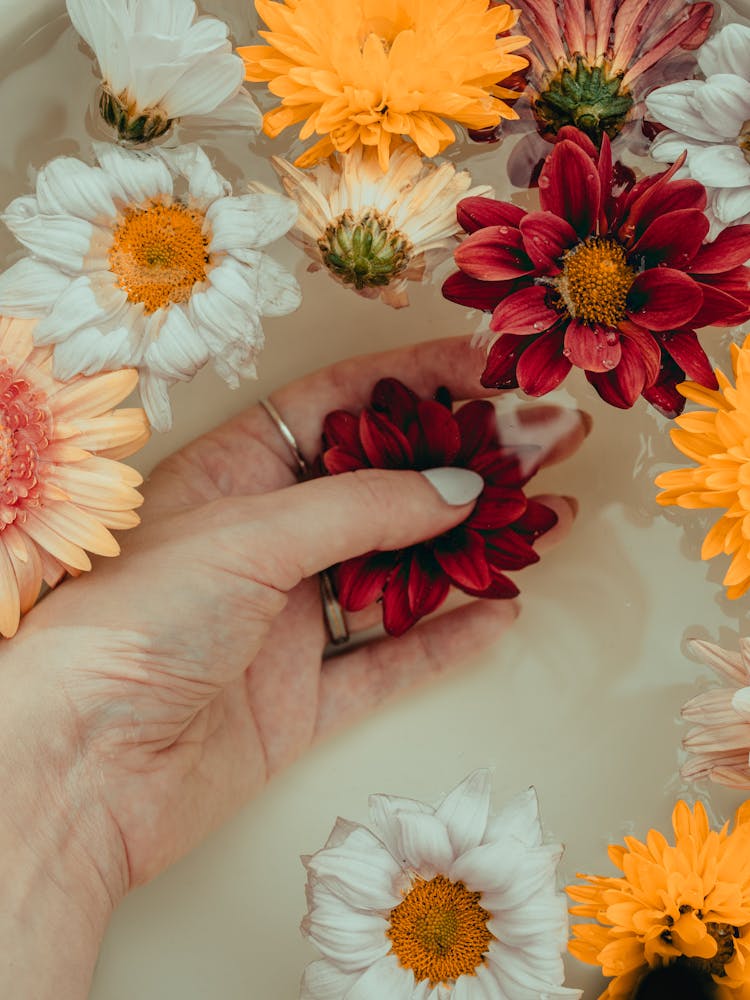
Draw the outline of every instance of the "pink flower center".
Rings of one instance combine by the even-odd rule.
[[[45,406],[46,396],[33,388],[29,382],[19,377],[4,359],[0,363],[0,530],[12,523],[29,507],[38,507],[41,503],[41,485],[39,479],[39,454],[48,446],[51,430],[51,417]]]

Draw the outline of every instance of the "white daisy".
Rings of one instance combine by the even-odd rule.
[[[337,155],[304,172],[282,158],[271,158],[287,194],[298,202],[300,209],[298,223],[289,235],[313,260],[310,271],[325,266],[336,279],[368,298],[380,297],[392,307],[407,306],[407,281],[421,281],[436,264],[450,255],[461,228],[456,218],[457,201],[471,195],[493,195],[493,190],[485,185],[470,189],[471,177],[467,171],[457,171],[452,163],[435,164],[422,159],[413,145],[402,144],[391,157],[388,170],[383,173],[375,150],[358,147],[343,155]]]
[[[750,27],[730,23],[700,48],[698,63],[706,79],[681,81],[655,90],[645,100],[651,117],[667,128],[652,143],[650,153],[657,161],[672,163],[686,150],[687,158],[680,176],[693,178],[706,186],[709,199],[709,216],[712,220],[712,239],[726,226],[750,221]]]
[[[261,124],[261,115],[253,100],[243,87],[244,65],[239,56],[233,53],[226,24],[213,17],[198,17],[193,0],[67,0],[68,12],[75,28],[96,55],[102,79],[101,114],[123,139],[135,142],[151,141],[166,132],[174,121],[189,116],[201,117],[210,115],[213,123],[236,124],[257,131]]]
[[[370,799],[372,829],[339,819],[324,848],[304,861],[308,872],[308,911],[301,928],[325,956],[305,969],[300,993],[303,1000],[470,1000],[574,1000],[581,991],[564,987],[562,955],[568,936],[566,902],[556,888],[556,868],[563,849],[559,844],[543,844],[536,794],[532,788],[512,799],[497,816],[490,816],[490,775],[484,769],[471,774],[435,808],[418,801],[377,794]]]
[[[73,157],[59,157],[43,167],[37,179],[36,195],[16,198],[7,209],[2,219],[31,253],[0,276],[0,312],[23,318],[43,317],[35,331],[35,344],[54,344],[54,372],[59,379],[123,367],[139,368],[142,399],[153,427],[166,431],[172,422],[167,388],[177,380],[187,381],[210,360],[229,385],[236,386],[240,376],[255,377],[255,360],[264,342],[260,317],[286,315],[298,307],[301,295],[295,278],[260,249],[285,233],[296,219],[296,204],[278,193],[254,193],[232,198],[230,184],[213,169],[206,154],[196,145],[151,155],[101,143],[95,148],[100,166],[90,166]]]

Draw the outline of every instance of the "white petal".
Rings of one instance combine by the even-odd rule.
[[[29,258],[23,258],[0,275],[0,314],[25,318],[33,318],[45,315],[69,285],[71,279],[49,264]]]
[[[300,991],[300,1000],[345,1000],[351,986],[358,978],[357,974],[347,974],[340,971],[336,966],[329,962],[322,960],[311,963],[306,967],[302,979]]]
[[[222,125],[242,127],[253,133],[258,132],[262,125],[262,115],[252,96],[242,87],[238,93],[211,111],[209,115],[201,116],[190,116],[190,123],[191,127],[209,128]]]
[[[449,793],[437,809],[436,815],[446,826],[451,845],[456,855],[462,854],[481,843],[485,832],[489,811],[491,787],[491,778],[489,770],[482,769],[475,771]]]
[[[400,867],[381,842],[367,828],[349,824],[340,844],[325,848],[308,859],[307,866],[311,875],[319,879],[334,893],[351,906],[361,909],[390,910],[400,902],[400,897],[394,889],[394,883],[401,875]]]
[[[168,394],[169,382],[147,371],[141,371],[139,384],[142,403],[150,423],[155,430],[162,432],[170,430],[172,423],[172,412]]]
[[[658,162],[673,163],[681,156],[683,152],[687,152],[688,156],[687,166],[689,173],[690,158],[693,153],[707,148],[708,144],[697,140],[687,138],[680,133],[673,132],[668,130],[659,134],[652,143],[649,149],[649,155]]]
[[[179,306],[173,306],[167,310],[167,314],[155,339],[149,343],[145,350],[143,362],[150,370],[164,378],[184,381],[189,379],[210,360],[210,352],[206,343],[189,319],[186,311]]]
[[[493,942],[488,955],[488,961],[501,989],[512,1000],[539,1000],[543,997],[549,1000],[563,1000],[567,998],[574,1000],[581,996],[581,991],[564,987],[560,982],[551,982],[537,975],[532,965],[524,960],[521,953],[505,946],[500,942]]]
[[[295,277],[274,259],[261,251],[255,250],[236,251],[231,251],[232,257],[246,265],[249,271],[245,278],[254,289],[261,315],[276,317],[287,315],[295,311],[300,305],[302,296],[300,287]]]
[[[510,1000],[501,989],[497,980],[486,964],[484,963],[477,968],[475,975],[469,976],[460,976],[456,982],[451,994],[451,1000]]]
[[[535,789],[532,787],[511,798],[502,808],[499,813],[488,821],[486,838],[488,842],[510,838],[519,840],[528,847],[536,847],[542,844],[542,831],[540,822],[538,801]]]
[[[208,208],[206,217],[212,231],[210,247],[212,252],[240,248],[255,248],[264,247],[286,233],[293,225],[297,217],[298,207],[294,201],[281,195],[270,193],[252,193],[247,195],[218,200]]]
[[[698,55],[698,62],[701,70],[706,77],[718,73],[731,73],[746,77],[750,66],[750,27],[739,24],[729,24],[723,28],[700,48]]]
[[[82,219],[64,215],[44,216],[40,214],[37,199],[30,197],[21,197],[11,202],[3,216],[3,220],[19,241],[34,253],[50,262],[70,271],[80,271],[93,239],[95,230],[91,223]]]
[[[113,198],[114,184],[104,171],[96,167],[92,167],[73,157],[57,157],[41,169],[37,181],[36,191],[40,213],[45,214],[70,214],[92,222],[98,222],[113,218],[116,214]]]
[[[750,185],[750,164],[745,159],[742,151],[737,146],[717,145],[700,151],[696,151],[691,155],[690,170],[692,176],[701,183],[715,187],[745,187]]]
[[[750,81],[739,76],[728,74],[717,74],[710,77],[696,96],[695,107],[710,118],[715,127],[721,130],[721,134],[731,141],[735,140],[742,128],[743,124],[750,115]]]
[[[182,35],[188,32],[196,16],[196,7],[192,0],[168,0],[168,2],[155,3],[151,2],[134,3],[130,6],[133,32],[160,35]]]
[[[131,332],[127,325],[121,325],[104,331],[96,327],[85,327],[74,332],[54,347],[54,373],[56,378],[66,381],[78,374],[92,375],[104,370],[111,370],[134,365]]]
[[[713,201],[713,208],[719,220],[725,225],[733,224],[742,220],[750,211],[750,186],[745,187],[726,189],[716,192]]]
[[[190,67],[190,59],[183,54],[181,38],[156,36],[149,32],[133,34],[128,41],[129,67],[127,86],[127,95],[136,107],[143,110],[157,106],[162,106],[170,118],[176,117],[167,103],[163,100],[163,96],[172,86]]]
[[[244,67],[241,59],[231,52],[217,56],[208,56],[193,65],[166,91],[163,101],[171,117],[182,117],[186,115],[201,115],[209,113],[233,96],[241,85],[244,78]]]
[[[67,0],[67,9],[75,28],[93,50],[96,56],[104,78],[111,86],[115,93],[120,93],[127,85],[128,67],[126,32],[127,19],[122,3],[112,0]]]
[[[120,189],[118,195],[124,203],[137,205],[162,195],[172,196],[173,184],[172,176],[162,157],[154,154],[124,149],[117,145],[97,142],[94,145],[97,158],[102,166],[116,181]]]
[[[413,813],[417,815],[434,815],[434,810],[430,805],[416,800],[382,794],[370,795],[369,802],[371,820],[378,834],[393,856],[403,862],[405,861],[404,849],[401,838],[401,826],[398,820],[398,816],[403,813]]]
[[[175,173],[178,173],[187,178],[189,186],[189,195],[193,202],[204,207],[217,199],[221,199],[231,194],[231,185],[218,172],[214,170],[206,153],[197,144],[187,144],[174,149],[160,148],[159,154]]]
[[[212,350],[219,352],[227,345],[240,341],[260,349],[264,345],[258,319],[259,305],[252,283],[253,277],[250,271],[232,258],[226,258],[210,272],[210,286],[204,291],[194,292],[189,303],[189,316],[203,334]]]
[[[335,962],[343,971],[354,972],[368,967],[391,950],[391,944],[386,934],[389,925],[385,918],[378,913],[359,911],[349,906],[322,884],[313,880],[308,892],[309,913],[302,922],[302,932],[310,938],[325,958]]]
[[[40,322],[35,332],[35,341],[40,344],[57,343],[65,339],[72,333],[84,327],[107,325],[127,304],[127,294],[117,286],[111,276],[109,283],[100,282],[95,293],[90,277],[86,275],[72,281],[56,301],[53,309],[47,317]]]
[[[512,848],[512,841],[503,844],[481,846],[461,860],[471,859],[471,867],[465,868],[471,883],[463,879],[470,888],[479,889],[483,888],[483,906],[495,913],[510,912],[527,901],[536,893],[554,888],[556,881],[556,871],[562,852],[562,846],[553,844],[531,849],[526,849],[516,855]],[[507,854],[515,858],[513,869],[501,868],[502,857]],[[452,878],[462,877],[456,873],[457,865],[453,869]]]
[[[699,101],[701,93],[707,86],[706,81],[688,80],[668,85],[652,91],[646,98],[646,104],[650,117],[669,128],[690,138],[711,142],[726,138],[722,120],[714,116],[707,121]]]
[[[411,1000],[415,983],[414,975],[411,971],[401,967],[393,954],[381,959],[365,971],[350,988],[345,1000],[405,1000]]]
[[[454,854],[445,825],[437,816],[421,815],[414,813],[401,813],[394,818],[400,828],[400,839],[403,850],[403,858],[408,866],[424,877],[429,878],[438,873],[445,874],[450,868]]]

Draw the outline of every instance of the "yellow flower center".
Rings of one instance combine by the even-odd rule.
[[[627,296],[636,276],[635,270],[628,265],[624,249],[618,242],[605,237],[590,237],[563,255],[563,273],[556,281],[555,286],[571,316],[581,319],[586,322],[612,326],[625,317],[625,309]]]
[[[391,911],[388,935],[392,944],[392,949],[403,967],[411,969],[417,981],[429,980],[431,987],[439,983],[452,981],[463,975],[474,975],[477,967],[482,963],[492,937],[486,925],[491,915],[480,906],[481,893],[469,891],[462,882],[452,882],[441,874],[428,881],[420,880],[416,882],[400,904]]]
[[[750,120],[746,120],[743,124],[737,139],[737,143],[742,151],[747,162],[750,163]]]
[[[183,302],[190,298],[194,285],[205,280],[208,262],[208,236],[204,231],[204,213],[178,203],[168,205],[154,204],[147,208],[127,208],[123,220],[115,230],[113,241],[109,254],[110,270],[116,275],[118,283],[126,292],[131,302],[144,304],[147,313],[151,313],[172,303]]]

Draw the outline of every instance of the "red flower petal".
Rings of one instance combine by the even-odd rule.
[[[625,319],[618,324],[621,335],[635,345],[640,353],[645,369],[645,384],[650,385],[655,381],[658,375],[661,362],[661,349],[654,336],[647,330]]]
[[[524,514],[513,526],[514,530],[530,537],[533,541],[550,530],[557,524],[559,519],[556,512],[539,501],[530,498],[527,503],[527,508]]]
[[[646,368],[640,351],[633,341],[623,337],[621,341],[622,355],[620,363],[613,371],[605,373],[586,372],[586,378],[604,401],[616,407],[626,409],[632,406],[641,393],[646,383]]]
[[[527,506],[527,500],[522,490],[488,485],[481,494],[471,514],[465,523],[467,527],[482,531],[496,531],[516,521],[525,513]]]
[[[417,394],[395,378],[384,378],[377,382],[372,392],[371,403],[373,409],[386,415],[389,420],[398,426],[402,426],[410,419],[415,417],[419,400]]]
[[[454,584],[460,588],[468,587],[478,590],[486,588],[490,582],[490,572],[485,554],[485,540],[478,532],[459,526],[435,540],[433,550],[435,558]]]
[[[535,269],[524,251],[520,230],[504,226],[494,226],[479,230],[466,238],[454,252],[455,262],[463,272],[469,276],[485,281],[492,281],[516,279],[531,272]]]
[[[372,552],[347,560],[334,569],[336,594],[341,605],[346,611],[358,611],[372,604],[380,597],[389,575],[398,561],[398,553],[390,552]]]
[[[409,432],[416,468],[431,468],[449,465],[453,462],[461,446],[461,438],[459,426],[450,411],[440,403],[432,400],[418,402],[417,411],[417,422]]]
[[[353,455],[360,454],[364,458],[359,439],[359,420],[352,414],[343,410],[338,410],[330,413],[325,417],[323,428],[323,439],[327,447],[339,446]]]
[[[415,550],[412,554],[407,588],[409,604],[412,613],[416,618],[420,618],[432,612],[443,603],[450,589],[450,582],[440,567],[428,553],[421,553]]]
[[[584,370],[599,372],[613,370],[620,361],[621,352],[619,332],[604,327],[592,326],[577,319],[572,319],[567,327],[564,340],[564,352],[570,363]]]
[[[403,469],[413,467],[413,455],[411,447],[405,435],[384,416],[370,409],[364,409],[360,416],[360,437],[366,456],[374,468]]]
[[[519,358],[516,368],[516,376],[520,387],[528,394],[534,396],[541,396],[554,389],[562,382],[570,370],[572,362],[563,354],[564,329],[557,328],[546,332],[533,340]]]
[[[578,236],[569,222],[551,212],[536,211],[527,213],[519,226],[526,252],[538,271],[552,275],[558,274],[560,270],[559,261],[565,251],[578,243]]]
[[[490,324],[491,329],[502,334],[508,333],[522,335],[537,334],[553,325],[561,315],[547,304],[548,289],[539,285],[533,285],[512,293],[496,307]]]
[[[690,266],[699,251],[709,229],[709,222],[704,213],[695,209],[683,209],[659,216],[649,226],[633,248],[632,252],[643,256],[647,259],[649,268],[662,264],[683,270],[694,269]]]
[[[674,360],[683,374],[689,378],[711,389],[719,389],[715,374],[694,330],[684,328],[680,330],[671,331],[660,335],[659,340],[663,348]]]
[[[511,203],[480,196],[473,196],[462,199],[457,206],[457,218],[459,223],[468,234],[483,228],[495,226],[509,226],[517,228],[522,218],[526,214],[524,210]]]
[[[521,569],[539,561],[539,555],[527,539],[510,528],[503,531],[485,536],[487,559],[494,571]]]
[[[529,343],[527,337],[508,334],[503,334],[492,344],[489,350],[486,365],[481,377],[481,385],[486,388],[507,389],[517,388],[518,384],[516,372],[518,362]]]
[[[564,140],[555,145],[542,170],[539,179],[540,203],[543,211],[550,211],[569,222],[579,235],[585,237],[593,231],[599,214],[600,194],[600,183],[594,162],[577,144],[568,140]]]
[[[498,445],[498,424],[496,410],[492,403],[487,400],[473,400],[460,407],[454,415],[461,437],[461,448],[456,458],[457,464],[465,464],[472,457]]]
[[[489,486],[521,487],[538,469],[538,457],[541,453],[540,447],[518,445],[509,447],[500,447],[490,451],[483,452],[473,457],[466,466],[485,478],[485,489]]]
[[[579,146],[590,159],[595,160],[598,156],[598,151],[592,140],[583,132],[574,126],[566,125],[559,129],[556,136],[556,142],[569,141],[574,143]]]
[[[342,447],[334,446],[323,453],[323,463],[327,472],[333,475],[358,470],[369,465],[365,456],[355,455]]]
[[[679,365],[670,356],[665,354],[661,370],[655,383],[643,391],[643,398],[667,418],[673,419],[683,411],[686,400],[678,391],[676,387],[678,383],[684,380],[684,373]]]
[[[714,241],[703,246],[698,253],[693,261],[690,269],[692,273],[701,274],[723,272],[744,264],[750,259],[750,225],[738,225],[725,228]]]
[[[444,298],[457,304],[486,311],[491,311],[504,298],[518,287],[518,281],[497,281],[487,282],[472,278],[462,272],[458,271],[448,277],[443,284],[442,291]]]
[[[673,268],[660,267],[647,270],[637,276],[628,294],[627,307],[628,316],[639,325],[655,331],[663,331],[679,327],[689,322],[699,310],[703,300],[703,293],[699,284],[686,274]]]
[[[627,217],[618,227],[619,238],[628,247],[634,244],[658,216],[676,211],[690,209],[705,210],[706,200],[705,187],[696,181],[688,179],[668,182],[664,181],[665,173],[647,178],[651,183],[647,190],[631,203]],[[636,192],[637,184],[631,195]]]
[[[383,624],[386,631],[393,636],[398,636],[402,635],[415,624],[419,616],[414,615],[410,607],[408,593],[409,559],[402,559],[395,572],[391,574],[383,594]]]
[[[489,586],[482,590],[476,590],[466,587],[462,588],[465,593],[471,596],[487,599],[511,599],[517,596],[520,592],[517,586],[509,579],[501,573],[493,573]]]

